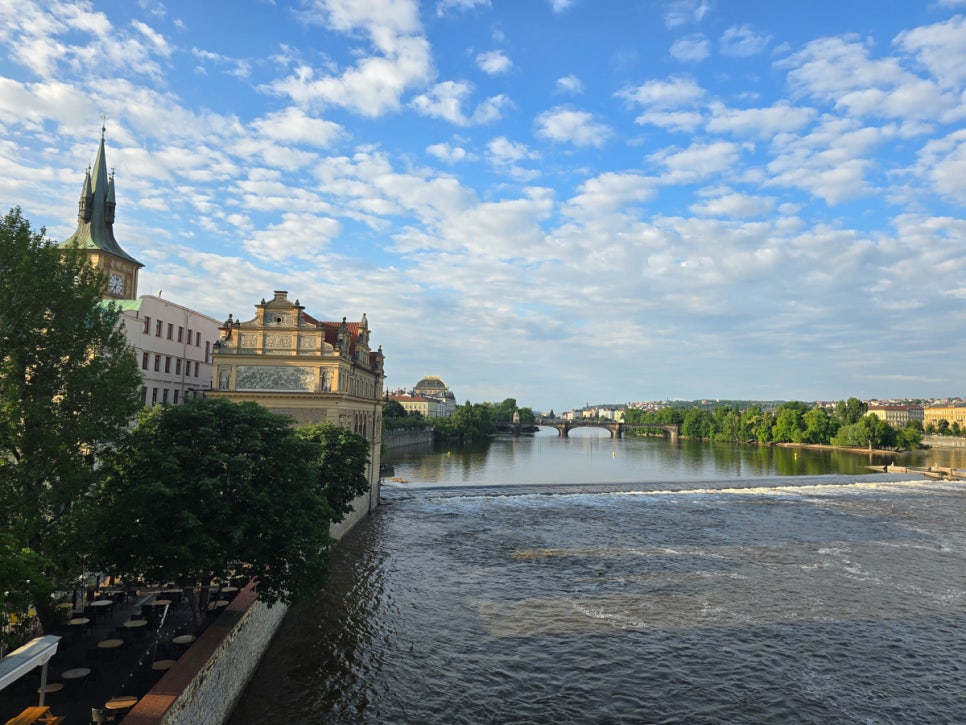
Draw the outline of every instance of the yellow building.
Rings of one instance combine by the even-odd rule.
[[[273,299],[255,305],[255,318],[245,322],[234,320],[231,314],[223,325],[213,351],[214,381],[208,396],[256,402],[276,413],[287,415],[296,424],[329,422],[345,427],[366,437],[370,443],[370,460],[368,474],[370,493],[354,501],[354,511],[331,532],[338,537],[378,504],[384,359],[381,349],[373,353],[369,346],[369,325],[364,313],[359,323],[319,321],[307,314],[298,300],[290,302],[285,291],[275,291]]]
[[[447,417],[451,414],[449,413],[446,401],[419,395],[394,394],[389,396],[389,400],[397,402],[405,409],[407,413],[414,413],[419,414],[426,418],[436,418]]]
[[[922,423],[924,419],[924,407],[917,405],[898,406],[877,405],[868,407],[868,414],[875,415],[894,427],[903,427],[908,421],[918,421]]]
[[[924,407],[923,425],[938,424],[940,420],[945,420],[951,427],[955,422],[959,424],[961,428],[966,427],[966,406],[960,405],[938,405]]]

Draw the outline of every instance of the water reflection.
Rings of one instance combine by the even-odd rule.
[[[898,462],[904,465],[927,465],[922,462],[937,458],[929,454],[886,455],[863,452],[749,445],[689,440],[670,441],[658,438],[613,439],[604,429],[582,428],[563,439],[553,429],[543,429],[535,436],[502,437],[470,442],[441,442],[434,446],[389,453],[385,459],[395,466],[395,482],[411,486],[485,486],[523,484],[645,483],[660,482],[735,480],[764,476],[796,476],[863,475],[869,473],[868,466]]]

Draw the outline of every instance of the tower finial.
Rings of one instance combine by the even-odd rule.
[[[106,114],[102,113],[101,115],[102,121],[102,125],[101,129],[102,135],[102,140],[104,140],[104,138],[106,130]]]

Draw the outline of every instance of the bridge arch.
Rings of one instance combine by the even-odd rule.
[[[611,421],[578,420],[574,421],[554,419],[540,419],[536,421],[536,425],[556,428],[561,437],[569,437],[569,431],[575,428],[584,427],[595,427],[607,429],[610,433],[611,438],[622,438],[625,430],[637,428],[652,428],[664,430],[671,440],[677,440],[680,434],[680,424],[658,424],[654,423],[628,424]]]

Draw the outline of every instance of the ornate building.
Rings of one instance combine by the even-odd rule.
[[[115,238],[113,227],[116,207],[114,173],[108,175],[105,148],[104,127],[93,167],[86,170],[80,199],[76,230],[61,246],[76,246],[87,255],[91,263],[105,272],[105,299],[121,306],[121,319],[125,335],[139,362],[143,380],[141,400],[146,405],[170,403],[175,404],[210,387],[212,376],[210,355],[213,343],[217,340],[219,324],[217,320],[158,296],[138,296],[138,274],[143,265],[124,251]]]
[[[440,413],[438,417],[447,417],[453,415],[457,407],[456,398],[439,376],[435,376],[427,375],[417,383],[412,392],[412,396],[424,397],[440,402],[445,406]]]
[[[366,437],[370,443],[369,481],[370,493],[354,502],[355,511],[331,533],[338,537],[378,504],[384,371],[382,350],[372,351],[369,345],[370,332],[366,315],[358,323],[320,321],[307,314],[298,299],[290,302],[285,291],[275,291],[272,300],[255,305],[255,317],[243,323],[230,315],[221,327],[213,351],[215,382],[208,397],[222,397],[237,401],[254,401],[275,412],[289,416],[296,424],[330,422],[347,428]]]
[[[105,296],[114,299],[136,300],[138,272],[144,266],[124,251],[115,239],[113,228],[116,206],[113,170],[108,176],[105,152],[104,126],[93,168],[87,168],[79,203],[77,230],[61,246],[75,246],[86,251],[92,264],[105,272],[106,278]]]

